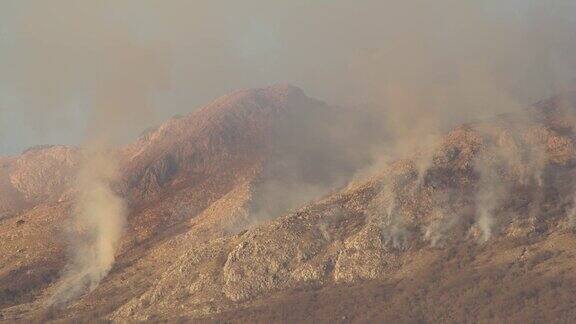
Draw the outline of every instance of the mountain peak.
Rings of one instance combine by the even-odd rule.
[[[279,83],[263,88],[262,89],[262,90],[269,93],[287,97],[294,96],[305,96],[305,92],[300,88],[296,86],[292,85],[288,83]]]
[[[234,109],[238,109],[249,106],[254,103],[270,108],[282,108],[290,103],[294,103],[311,99],[307,97],[303,90],[289,84],[276,84],[267,87],[259,88],[253,88],[235,91],[216,99],[202,108],[201,109],[224,109],[229,108]]]

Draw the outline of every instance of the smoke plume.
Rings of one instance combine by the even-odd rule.
[[[117,162],[110,150],[101,144],[88,145],[85,150],[82,163],[77,178],[75,199],[68,231],[70,248],[70,259],[50,303],[54,305],[63,304],[88,291],[94,290],[112,268],[117,248],[121,238],[125,223],[126,209],[125,202],[113,191],[113,185],[118,178]]]
[[[152,120],[154,115],[153,103],[160,90],[167,88],[165,65],[158,48],[136,38],[128,28],[105,14],[105,6],[98,4],[86,8],[75,2],[59,1],[54,4],[39,4],[23,10],[21,32],[36,35],[22,42],[26,50],[24,59],[30,66],[23,64],[11,72],[14,79],[23,80],[18,85],[18,91],[29,90],[30,97],[38,101],[25,106],[25,111],[35,120],[50,120],[66,111],[65,107],[71,105],[81,112],[82,120],[64,120],[64,128],[82,128],[82,136],[78,136],[82,150],[82,161],[77,175],[73,193],[73,207],[70,214],[70,221],[65,224],[66,236],[62,238],[68,245],[68,261],[49,304],[62,305],[95,288],[113,267],[116,252],[122,238],[126,220],[127,204],[116,190],[119,180],[119,162],[117,146],[131,137],[133,132]],[[69,10],[73,11],[76,15],[59,15]]]

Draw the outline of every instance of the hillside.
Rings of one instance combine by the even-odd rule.
[[[1,160],[4,166],[0,179],[5,215],[0,221],[2,262],[0,266],[0,315],[7,321],[50,320],[78,321],[96,317],[120,322],[197,320],[242,322],[435,321],[568,321],[576,317],[573,249],[576,245],[573,231],[575,188],[574,131],[567,103],[575,102],[572,93],[547,100],[527,109],[526,115],[504,115],[488,120],[458,126],[446,134],[437,145],[382,166],[368,178],[353,177],[371,162],[367,134],[377,134],[372,128],[358,133],[349,131],[350,124],[364,124],[364,119],[351,112],[308,98],[301,90],[287,85],[242,91],[221,98],[187,116],[174,118],[118,151],[123,178],[115,185],[130,205],[128,227],[115,266],[99,287],[62,309],[45,308],[45,300],[51,295],[65,259],[65,243],[62,239],[62,224],[71,210],[70,179],[66,175],[50,181],[42,180],[46,174],[73,174],[76,150],[69,148],[40,148]]]

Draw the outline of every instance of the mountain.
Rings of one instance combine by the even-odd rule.
[[[572,250],[576,242],[569,221],[574,198],[574,152],[572,132],[554,130],[557,126],[535,122],[519,125],[505,116],[487,123],[461,126],[448,133],[439,147],[433,149],[432,160],[421,178],[418,171],[418,156],[393,163],[373,178],[350,186],[315,203],[237,235],[199,245],[191,244],[150,289],[116,310],[110,318],[117,320],[139,320],[200,318],[213,321],[264,322],[317,322],[354,321],[369,322],[522,321],[526,320],[549,321],[574,318],[574,264]],[[496,169],[501,182],[489,188],[502,193],[492,208],[494,226],[491,238],[484,243],[478,219],[479,204],[490,204],[477,195],[484,178],[478,171],[478,159],[484,159]],[[536,156],[534,147],[541,147],[545,160],[539,168],[531,165]],[[395,232],[388,229],[396,222],[402,223]],[[527,154],[531,159],[520,159]]]
[[[52,295],[66,259],[66,244],[62,233],[73,202],[73,177],[81,152],[67,147],[39,147],[16,157],[2,158],[1,181],[3,216],[0,220],[1,245],[0,282],[1,317],[6,321],[55,320],[75,322],[97,318],[111,321],[306,322],[373,322],[554,321],[576,319],[573,249],[576,245],[573,231],[575,190],[574,133],[568,108],[576,96],[565,94],[528,107],[525,114],[510,114],[459,126],[446,133],[437,146],[428,147],[393,162],[374,166],[371,153],[381,131],[363,114],[308,98],[299,88],[283,85],[235,92],[183,117],[177,117],[141,135],[137,141],[117,150],[122,177],[114,187],[129,203],[128,227],[113,269],[97,288],[63,308],[47,308],[44,301]],[[358,171],[370,166],[378,171],[367,177],[357,177]]]
[[[128,226],[121,245],[117,267],[121,268],[150,253],[150,249],[181,233],[194,232],[194,240],[201,241],[235,233],[259,221],[271,218],[331,188],[353,172],[358,157],[338,154],[340,137],[316,129],[338,127],[342,122],[334,119],[340,109],[307,97],[300,89],[285,84],[267,88],[238,91],[220,98],[186,116],[177,116],[156,128],[147,130],[133,143],[119,149],[116,153],[120,164],[121,178],[114,186],[129,204]],[[56,146],[32,148],[20,156],[3,158],[2,183],[4,215],[0,221],[0,230],[5,238],[0,247],[3,258],[0,265],[0,306],[5,307],[45,298],[61,273],[66,259],[66,221],[73,209],[74,177],[83,154],[75,148]],[[303,157],[326,166],[321,170],[307,162]],[[326,126],[319,126],[318,120],[324,121]],[[306,145],[294,144],[302,140]],[[296,185],[310,188],[304,190]]]

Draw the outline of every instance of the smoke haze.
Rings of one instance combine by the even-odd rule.
[[[230,90],[287,81],[303,88],[311,95],[342,105],[374,104],[383,117],[404,112],[421,116],[408,132],[423,132],[461,121],[502,112],[571,87],[576,66],[574,50],[575,3],[560,0],[526,1],[519,0],[468,2],[449,0],[432,3],[428,1],[363,1],[353,4],[345,0],[304,3],[253,0],[240,2],[186,1],[113,1],[83,2],[60,0],[48,2],[6,0],[0,6],[0,69],[0,127],[2,131],[1,152],[14,153],[30,145],[48,142],[77,144],[90,136],[89,125],[95,110],[105,107],[92,105],[96,80],[102,80],[102,75],[111,72],[141,84],[124,90],[124,98],[140,98],[134,91],[147,86],[140,83],[163,81],[164,89],[145,102],[134,102],[133,110],[115,116],[115,120],[125,125],[120,132],[124,140],[175,113],[186,112]],[[391,131],[398,137],[407,137],[405,123],[400,123]]]
[[[310,107],[289,107],[271,138],[276,160],[266,166],[251,203],[252,225],[275,217],[345,185],[354,177],[363,179],[391,161],[402,161],[399,174],[385,175],[368,208],[368,220],[380,229],[383,244],[395,249],[407,249],[416,234],[434,246],[442,245],[458,225],[474,223],[481,243],[496,235],[507,216],[506,204],[511,190],[523,186],[532,186],[542,195],[542,174],[547,162],[545,150],[522,137],[522,129],[533,121],[526,106],[551,95],[576,89],[576,2],[567,0],[496,0],[474,1],[450,0],[372,0],[262,1],[108,0],[92,1],[62,0],[40,1],[2,0],[0,8],[0,155],[15,154],[31,145],[57,143],[81,146],[83,157],[76,180],[71,218],[67,225],[68,261],[49,304],[62,305],[96,288],[112,269],[125,228],[129,204],[116,189],[121,180],[116,149],[144,130],[178,113],[187,113],[218,96],[242,88],[262,87],[277,83],[290,83],[302,88],[309,96],[342,106],[335,107],[314,102]],[[495,150],[474,157],[474,191],[470,194],[474,212],[456,210],[447,187],[424,186],[444,132],[461,123],[473,123],[513,114],[518,120],[511,133],[496,139]],[[423,196],[429,200],[430,210],[416,209]],[[416,217],[426,218],[426,227],[415,230]],[[569,213],[569,224],[576,225],[576,206]],[[534,202],[530,215],[539,213],[540,201]],[[477,130],[485,138],[495,135],[492,130]],[[319,229],[327,241],[331,237],[322,223]]]
[[[312,2],[251,0],[238,2],[200,1],[107,0],[86,2],[59,0],[49,2],[6,0],[0,6],[0,154],[10,154],[43,141],[81,145],[87,153],[78,180],[74,227],[89,235],[89,239],[71,240],[71,262],[63,280],[60,300],[74,297],[85,287],[93,288],[110,269],[124,221],[124,204],[113,189],[118,165],[109,148],[129,140],[144,129],[176,113],[189,112],[197,106],[232,90],[288,81],[304,89],[309,95],[365,113],[380,131],[363,131],[364,122],[330,121],[295,117],[294,126],[307,122],[306,129],[321,131],[327,138],[311,143],[309,138],[320,138],[312,132],[303,136],[284,135],[288,154],[281,162],[296,166],[297,172],[282,175],[282,165],[269,171],[282,181],[264,184],[260,212],[269,216],[313,198],[346,181],[337,175],[354,173],[370,164],[402,158],[416,151],[415,167],[418,179],[413,189],[416,193],[431,162],[441,134],[454,125],[507,113],[523,114],[525,105],[573,87],[576,68],[576,3],[559,0],[530,1],[425,1],[369,0],[352,3],[344,0]],[[485,239],[490,238],[497,224],[494,215],[502,185],[491,167],[479,163],[480,183],[477,222]],[[403,246],[406,236],[401,211],[395,202],[398,192],[384,188],[375,207],[386,240],[395,246]],[[435,245],[454,221],[448,219],[444,225],[425,234]],[[525,168],[542,169],[536,159],[536,165]],[[319,178],[310,182],[310,173]],[[287,184],[282,177],[295,180]]]

